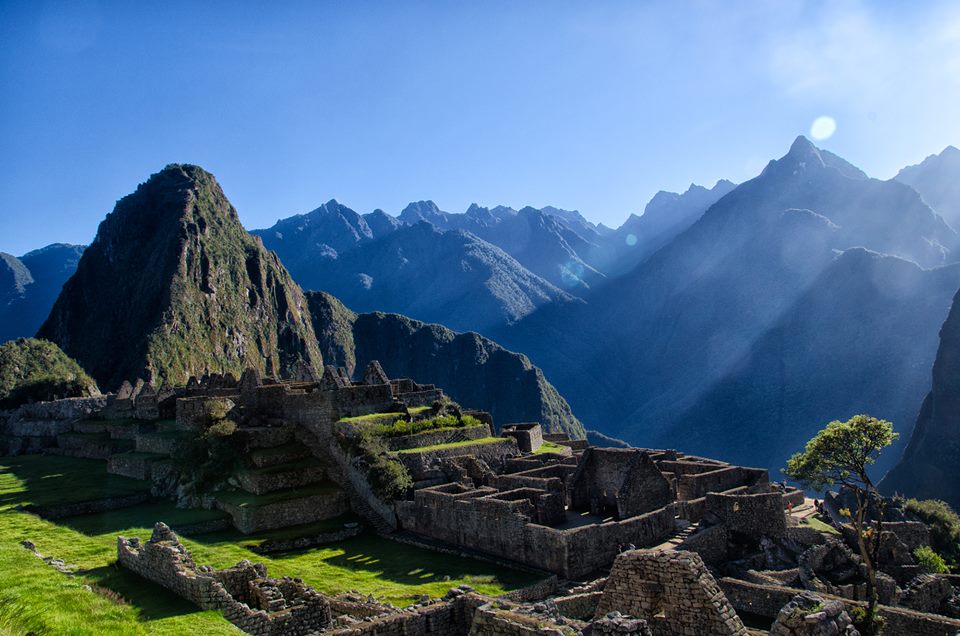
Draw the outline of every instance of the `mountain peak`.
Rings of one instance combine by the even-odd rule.
[[[805,161],[814,160],[823,166],[823,160],[819,149],[808,139],[804,135],[799,135],[794,141],[784,159],[791,159],[795,161]]]

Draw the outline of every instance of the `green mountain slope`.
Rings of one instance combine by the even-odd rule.
[[[127,379],[143,377],[156,383],[184,383],[189,376],[212,372],[240,373],[249,365],[269,374],[286,375],[301,359],[318,368],[322,364],[303,295],[274,254],[246,232],[214,177],[195,165],[169,165],[120,201],[100,226],[96,238],[83,255],[73,276],[68,280],[38,336],[53,341],[91,373],[104,388],[111,389]]]

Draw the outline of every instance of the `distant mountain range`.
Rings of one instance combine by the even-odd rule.
[[[184,384],[190,376],[230,372],[237,378],[248,366],[277,377],[291,377],[307,367],[319,376],[326,362],[353,369],[378,358],[389,372],[437,385],[469,407],[490,410],[499,425],[519,421],[539,420],[549,429],[581,438],[586,434],[567,403],[528,359],[475,334],[458,334],[437,325],[427,325],[398,315],[354,314],[329,294],[304,294],[274,254],[266,250],[259,239],[247,233],[213,175],[196,166],[172,164],[161,170],[116,204],[64,287],[37,336],[55,343],[87,370],[104,389],[115,389],[122,381],[142,378],[157,384]],[[362,219],[351,219],[357,242],[372,232]],[[430,233],[435,231],[425,223],[405,230]],[[28,278],[21,267],[12,268],[24,287]],[[318,221],[328,223],[331,215],[321,215]],[[343,248],[348,237],[330,249]]]
[[[945,315],[958,281],[955,268],[932,275],[919,269],[942,267],[957,260],[958,234],[910,187],[899,182],[870,179],[848,163],[799,137],[784,157],[769,164],[760,175],[725,194],[691,226],[641,264],[585,298],[583,303],[554,303],[491,335],[497,340],[526,354],[549,376],[586,425],[638,444],[666,445],[779,468],[794,446],[772,438],[805,439],[830,419],[847,417],[868,407],[875,415],[894,420],[899,430],[908,434],[936,351],[931,335]],[[877,314],[866,316],[848,300],[862,297]],[[812,405],[796,397],[809,387],[820,387]],[[887,468],[896,456],[895,450],[887,455]],[[863,248],[888,256],[869,255]],[[854,247],[859,253],[841,255]]]
[[[0,253],[0,342],[33,335],[46,318],[64,283],[74,272],[85,247],[75,245],[54,244],[32,251],[18,258],[6,253]]]
[[[951,147],[887,181],[872,179],[848,162],[800,137],[782,158],[770,162],[759,176],[742,184],[720,181],[711,189],[694,185],[682,194],[661,192],[617,230],[593,223],[574,210],[471,206],[464,214],[448,213],[429,200],[411,203],[396,218],[379,210],[362,215],[333,200],[310,212],[278,221],[272,228],[251,232],[277,253],[299,287],[331,294],[307,294],[321,354],[349,366],[379,355],[389,372],[443,385],[452,393],[482,386],[490,396],[511,394],[489,375],[529,377],[535,399],[508,418],[553,414],[557,426],[580,433],[586,427],[642,445],[665,446],[775,468],[826,422],[864,411],[893,421],[904,438],[886,454],[878,472],[891,468],[909,438],[937,351],[936,334],[960,285],[960,194],[960,152]],[[6,259],[8,287],[21,299],[29,277],[15,260]],[[418,348],[452,357],[428,366]],[[512,357],[509,365],[489,364],[499,350]],[[503,410],[501,397],[488,397],[485,408]],[[530,358],[508,353],[486,336]],[[451,333],[439,325],[485,335]],[[467,368],[443,366],[460,363],[467,350]]]

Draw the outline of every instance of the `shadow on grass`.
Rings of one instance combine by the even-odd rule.
[[[145,621],[157,620],[201,612],[201,609],[163,587],[124,569],[115,564],[84,571],[80,573],[99,586],[109,589],[117,593],[129,604],[138,609],[140,620]]]
[[[219,510],[185,509],[177,508],[173,502],[162,500],[109,511],[60,519],[57,523],[88,536],[93,536],[116,533],[136,528],[152,529],[156,522],[163,521],[177,532],[179,528],[195,524],[222,519],[226,519],[228,515]]]
[[[106,473],[106,463],[102,461],[67,457],[39,455],[26,455],[14,457],[0,457],[0,508],[28,503],[39,506],[87,501],[132,494],[149,490],[148,482]]]

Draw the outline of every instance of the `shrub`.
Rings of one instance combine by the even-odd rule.
[[[366,467],[367,480],[375,494],[386,501],[392,501],[402,497],[413,485],[412,478],[406,468],[397,460],[389,456],[387,448],[382,439],[367,429],[355,436],[351,445],[350,452],[355,455],[359,456]]]
[[[385,455],[381,455],[368,460],[367,476],[371,487],[375,494],[388,502],[402,497],[413,485],[412,478],[407,470],[400,462]]]
[[[948,573],[949,570],[943,558],[938,554],[929,546],[919,546],[912,552],[919,566],[928,574],[941,574]]]
[[[482,423],[472,416],[466,415],[459,417],[455,415],[442,415],[426,419],[407,421],[399,418],[390,424],[382,424],[370,427],[364,431],[379,437],[397,437],[446,428],[459,428],[476,426]]]
[[[946,502],[938,500],[926,500],[908,499],[904,505],[907,511],[911,513],[930,527],[931,537],[931,547],[949,563],[955,565],[960,564],[960,517]]]

